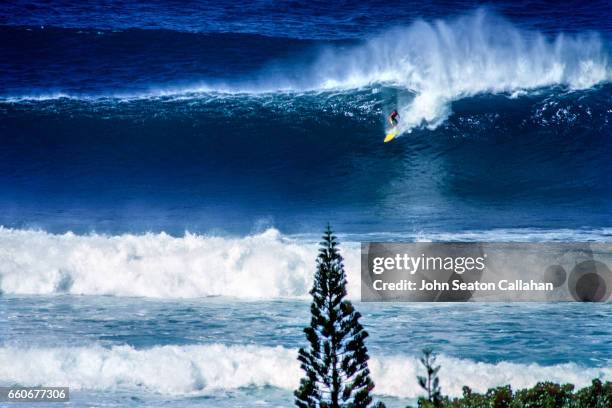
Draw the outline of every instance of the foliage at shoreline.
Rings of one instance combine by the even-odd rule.
[[[574,391],[574,384],[558,384],[550,382],[540,382],[533,387],[514,391],[509,385],[492,388],[484,393],[475,393],[468,386],[463,386],[463,395],[459,398],[444,397],[438,403],[423,397],[418,400],[418,408],[482,408],[486,407],[499,408],[605,408],[612,407],[612,382],[607,381],[602,383],[600,379],[594,379],[590,386]]]

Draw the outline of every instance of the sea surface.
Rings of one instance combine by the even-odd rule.
[[[407,405],[419,395],[416,358],[422,348],[432,344],[440,354],[442,389],[450,395],[460,395],[463,383],[480,390],[499,385],[529,386],[541,379],[585,385],[593,378],[612,379],[611,304],[368,304],[359,302],[359,243],[363,241],[612,241],[612,12],[608,2],[494,1],[485,6],[469,1],[276,2],[152,1],[148,5],[96,0],[85,2],[8,1],[0,4],[0,384],[71,386],[72,406],[205,406],[216,407],[289,406],[301,374],[295,354],[306,341],[301,329],[308,321],[308,297],[320,233],[328,221],[339,234],[349,280],[349,295],[364,316],[376,394],[392,407]],[[391,143],[383,144],[388,113],[399,111],[401,135]]]

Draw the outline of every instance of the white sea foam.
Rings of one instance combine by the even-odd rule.
[[[3,293],[20,294],[41,294],[60,293],[129,296],[188,298],[210,296],[233,296],[243,298],[270,298],[306,296],[311,287],[314,263],[317,253],[316,244],[312,242],[299,242],[282,236],[277,230],[271,229],[263,233],[241,238],[227,238],[186,233],[183,237],[173,237],[164,233],[155,234],[110,236],[94,234],[81,236],[70,233],[56,235],[38,231],[0,229],[0,287]],[[343,248],[348,256],[347,269],[359,272],[357,246]]]
[[[137,390],[171,395],[208,394],[217,391],[253,386],[259,387],[270,386],[288,390],[295,389],[302,374],[297,361],[297,351],[281,347],[212,345],[160,346],[147,349],[135,349],[129,346],[106,348],[99,346],[63,348],[28,348],[0,347],[0,383],[26,385],[68,386],[72,389],[97,390]],[[612,372],[611,368],[585,368],[572,363],[549,366],[503,362],[491,364],[440,356],[439,361],[442,367],[440,372],[442,391],[453,396],[461,395],[461,385],[467,385],[480,392],[490,387],[509,384],[516,388],[531,386],[540,381],[570,382],[580,387],[587,385],[594,378],[610,379]],[[414,398],[422,393],[415,379],[417,374],[422,374],[420,364],[414,356],[375,356],[369,361],[377,394],[409,398]]]
[[[295,237],[285,236],[275,229],[243,237],[225,237],[187,233],[183,236],[175,237],[162,233],[109,235],[97,234],[77,235],[73,233],[53,234],[42,231],[0,228],[0,292],[7,294],[45,294],[64,293],[84,295],[105,295],[162,298],[190,298],[212,296],[263,299],[307,297],[312,284],[317,248],[318,235]],[[365,241],[377,240],[388,241],[392,238],[408,241],[516,241],[609,239],[611,233],[609,229],[586,231],[577,230],[541,231],[514,230],[475,231],[452,234],[431,234],[419,233],[409,236],[392,237],[382,234],[364,236]],[[348,277],[350,297],[358,298],[360,291],[360,243],[342,240],[341,248]]]
[[[596,34],[576,35],[558,35],[552,39],[538,33],[519,29],[506,20],[482,10],[472,14],[448,21],[418,21],[407,27],[393,29],[369,41],[363,46],[339,55],[329,51],[317,66],[318,82],[321,87],[357,87],[376,82],[392,82],[415,92],[415,98],[401,107],[400,111],[402,127],[406,130],[422,125],[434,128],[450,114],[450,101],[481,93],[505,93],[516,94],[522,91],[557,85],[562,85],[574,89],[585,89],[611,79],[612,72],[602,40]]]
[[[402,131],[408,131],[419,126],[435,128],[451,114],[450,104],[455,100],[483,93],[507,93],[514,97],[531,90],[554,86],[563,86],[572,89],[587,89],[601,83],[609,82],[612,77],[612,68],[609,62],[609,47],[601,37],[595,33],[546,35],[517,27],[507,20],[484,9],[480,9],[470,14],[445,20],[427,21],[419,20],[407,26],[396,27],[350,48],[325,47],[314,61],[276,61],[272,67],[250,75],[246,79],[234,83],[205,78],[187,86],[166,86],[152,85],[150,90],[133,95],[110,92],[106,97],[125,99],[168,97],[201,98],[202,94],[237,95],[285,92],[295,93],[331,90],[350,90],[378,84],[391,84],[415,93],[413,99],[395,101],[388,109],[399,108]],[[72,96],[62,93],[45,95],[15,96],[5,99],[15,101],[61,97],[90,98],[82,95]]]

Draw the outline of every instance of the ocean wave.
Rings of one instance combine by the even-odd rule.
[[[505,93],[515,96],[549,87],[562,86],[571,90],[588,89],[599,84],[609,82],[612,74],[607,44],[597,33],[559,34],[554,37],[523,29],[484,8],[462,17],[431,21],[419,20],[407,26],[399,26],[371,38],[347,45],[329,44],[296,44],[294,48],[304,47],[304,56],[297,53],[291,57],[274,56],[260,67],[232,78],[207,77],[182,79],[176,78],[178,82],[151,84],[137,91],[111,89],[95,94],[41,89],[23,94],[3,95],[5,102],[66,99],[89,100],[111,99],[136,100],[155,98],[196,99],[224,96],[250,97],[254,95],[285,94],[293,95],[311,92],[352,92],[358,89],[391,86],[403,90],[384,108],[385,112],[396,108],[400,111],[402,131],[410,131],[417,127],[434,129],[452,114],[451,103],[460,99],[484,93]]]
[[[186,233],[183,237],[173,237],[164,233],[156,234],[108,236],[96,234],[81,236],[70,233],[58,235],[43,232],[0,229],[0,275],[2,292],[14,294],[41,294],[60,293],[150,297],[159,298],[185,298],[215,296],[232,296],[242,298],[270,298],[306,296],[311,287],[314,261],[316,257],[316,244],[292,241],[275,230],[241,238],[226,238]],[[356,248],[346,248],[350,259],[358,259]],[[358,271],[358,264],[349,263],[350,269]]]
[[[594,33],[573,36],[560,34],[552,39],[535,32],[520,29],[502,18],[480,9],[473,14],[448,21],[419,21],[405,28],[397,28],[369,41],[363,46],[340,55],[328,50],[317,67],[319,88],[354,88],[377,82],[393,83],[415,92],[415,97],[409,101],[397,101],[403,129],[408,130],[421,125],[434,129],[451,114],[450,105],[452,101],[482,93],[517,93],[561,84],[572,89],[585,89],[610,80],[611,72],[603,40]]]
[[[318,237],[314,235],[294,237],[284,235],[274,229],[243,237],[226,237],[188,233],[178,238],[165,233],[129,234],[111,236],[99,234],[77,235],[73,233],[53,234],[41,231],[0,228],[0,291],[6,294],[45,294],[104,295],[161,298],[190,298],[220,296],[250,299],[307,298],[312,285]],[[519,241],[581,240],[608,239],[612,233],[608,230],[519,230],[468,231],[460,233],[418,233],[411,235],[368,234],[360,237],[366,241],[377,239],[385,241]],[[354,239],[359,237],[343,237],[342,251],[348,276],[349,296],[358,298],[360,291],[360,245]]]
[[[0,383],[27,386],[42,384],[49,386],[68,386],[74,390],[137,390],[168,395],[206,395],[217,391],[249,387],[274,387],[289,390],[296,388],[302,375],[295,350],[282,347],[272,347],[211,344],[183,346],[161,346],[145,349],[136,349],[128,345],[105,348],[96,345],[87,347],[25,348],[6,346],[0,347]],[[477,391],[484,391],[488,388],[508,384],[515,388],[529,387],[540,381],[546,380],[563,383],[572,383],[579,387],[585,386],[594,378],[610,379],[612,372],[610,368],[590,368],[571,363],[549,366],[503,362],[491,364],[441,355],[438,360],[442,367],[440,374],[442,390],[448,395],[460,396],[464,384]],[[376,385],[375,394],[414,399],[423,393],[415,380],[422,370],[416,357],[403,355],[373,356],[369,365]]]

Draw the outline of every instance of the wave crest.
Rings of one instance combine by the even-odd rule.
[[[316,242],[299,242],[283,236],[273,228],[259,234],[238,238],[228,238],[187,233],[182,237],[173,237],[165,233],[154,234],[109,236],[96,234],[78,235],[71,233],[57,235],[36,231],[0,228],[0,290],[12,294],[41,294],[62,293],[94,295],[138,296],[160,298],[188,298],[212,296],[226,296],[244,298],[274,298],[307,296],[312,284],[314,261],[317,255]],[[358,251],[356,246],[343,246],[344,253],[348,255],[347,268],[359,274]],[[358,293],[359,282],[356,274],[351,292]]]
[[[398,101],[404,131],[423,125],[433,129],[451,114],[450,102],[480,93],[516,92],[557,85],[566,86],[572,89],[585,89],[610,79],[611,71],[602,39],[595,33],[572,35],[559,34],[552,40],[539,33],[520,29],[500,17],[481,9],[470,15],[447,21],[419,21],[407,27],[393,29],[359,47],[342,55],[335,55],[333,51],[328,51],[317,65],[319,87],[358,87],[377,82],[390,82],[415,92],[414,100],[406,102]]]
[[[43,231],[11,229],[0,227],[0,293],[16,295],[31,294],[42,295],[64,293],[79,295],[104,295],[161,298],[190,298],[220,296],[250,299],[307,298],[311,289],[317,253],[318,234],[288,237],[275,229],[269,229],[261,233],[242,237],[227,237],[187,233],[180,238],[163,233],[109,235],[97,234],[78,235],[73,233],[53,234]],[[365,241],[483,241],[498,242],[607,240],[610,236],[610,229],[588,230],[536,230],[526,229],[467,231],[459,233],[419,233],[402,235],[384,234],[367,234],[360,237]],[[348,277],[348,293],[350,298],[360,298],[360,243],[353,240],[343,240],[341,249]]]
[[[451,103],[457,100],[483,93],[504,93],[516,95],[546,87],[561,87],[569,89],[586,89],[611,80],[612,72],[609,62],[609,45],[595,32],[551,36],[521,28],[500,16],[483,8],[461,17],[430,21],[419,20],[409,25],[397,27],[355,44],[332,45],[304,45],[305,51],[292,57],[268,56],[263,68],[259,67],[233,78],[209,77],[182,79],[180,72],[169,75],[172,82],[151,84],[138,90],[120,89],[106,89],[92,95],[66,90],[62,91],[40,90],[22,95],[3,95],[0,101],[13,102],[65,99],[89,100],[136,100],[153,98],[214,99],[225,96],[247,97],[264,94],[285,94],[292,98],[305,93],[326,97],[327,91],[345,93],[354,98],[354,90],[365,88],[368,92],[385,94],[385,113],[397,108],[401,116],[401,130],[407,132],[417,127],[435,128],[446,120],[452,112]]]
[[[280,347],[273,347],[212,344],[185,346],[159,346],[147,349],[136,349],[130,346],[117,346],[110,348],[95,346],[86,347],[32,348],[0,347],[0,382],[27,386],[42,383],[48,386],[69,386],[73,389],[103,390],[136,389],[170,395],[207,394],[217,391],[253,386],[258,387],[270,386],[288,390],[296,389],[302,374],[297,359],[297,350]],[[515,389],[532,386],[543,380],[574,384],[578,387],[586,386],[592,378],[609,378],[612,373],[609,368],[587,368],[571,363],[548,366],[502,362],[491,364],[442,356],[438,360],[442,367],[440,374],[442,388],[445,394],[460,396],[463,384],[481,392],[491,387],[509,384]],[[370,368],[376,385],[375,394],[404,398],[417,398],[422,392],[416,381],[416,374],[423,374],[417,357],[397,355],[374,357],[370,360]]]

